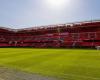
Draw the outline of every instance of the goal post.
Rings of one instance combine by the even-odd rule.
[[[100,50],[100,46],[96,46],[96,49],[99,50]]]

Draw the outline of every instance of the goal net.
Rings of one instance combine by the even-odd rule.
[[[100,50],[100,46],[96,46],[96,49],[99,50]]]

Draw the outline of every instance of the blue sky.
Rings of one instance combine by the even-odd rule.
[[[50,7],[51,5],[45,3],[46,0],[0,0],[0,26],[2,26],[12,28],[16,28],[16,29],[20,28],[24,28],[37,26],[46,25],[65,23],[81,21],[90,20],[100,19],[100,0],[70,0],[70,3],[66,3],[66,5],[65,6],[61,8],[61,6],[57,8],[53,7],[52,8]]]

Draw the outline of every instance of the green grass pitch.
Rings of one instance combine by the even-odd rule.
[[[100,51],[95,50],[91,50],[73,49],[41,49],[23,48],[0,48],[0,66],[2,66],[14,69],[18,69],[19,70],[33,73],[45,76],[55,77],[59,79],[60,80],[100,80]]]

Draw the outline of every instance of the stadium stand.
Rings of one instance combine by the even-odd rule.
[[[98,20],[96,21],[89,21],[81,22],[66,24],[51,25],[47,26],[43,26],[30,28],[22,29],[10,29],[2,27],[0,27],[0,47],[27,47],[44,48],[57,48],[62,47],[60,48],[69,47],[93,47],[100,46],[100,21]]]

